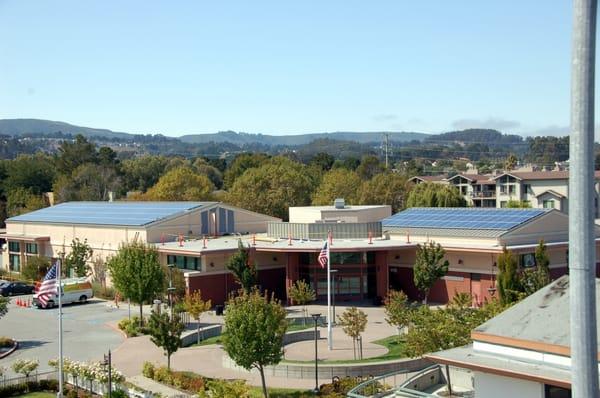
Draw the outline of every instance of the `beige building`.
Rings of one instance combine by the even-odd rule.
[[[455,186],[461,193],[469,205],[475,207],[488,207],[505,208],[509,201],[525,201],[533,208],[552,208],[568,214],[568,182],[569,172],[565,170],[539,171],[521,169],[512,171],[491,174],[463,173],[447,178],[443,176],[414,176],[410,180],[416,183],[429,182],[445,184]],[[598,199],[600,195],[600,172],[597,171],[594,188],[596,201],[596,218],[600,217],[598,206]]]
[[[136,239],[148,243],[157,243],[183,240],[205,236],[214,236],[266,232],[268,223],[279,219],[216,202],[67,202],[11,218],[6,220],[6,233],[3,237],[7,241],[2,248],[2,269],[18,272],[30,256],[44,256],[57,259],[62,253],[69,253],[71,243],[76,237],[81,241],[87,240],[94,252],[94,257],[106,258],[114,254],[122,243]]]

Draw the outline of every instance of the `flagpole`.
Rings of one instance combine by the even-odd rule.
[[[330,248],[332,241],[330,232],[328,233],[327,252],[327,315],[328,323],[327,328],[328,344],[328,348],[330,351],[333,349],[332,330],[332,325],[333,321],[332,319],[331,294],[331,263]]]
[[[58,265],[57,270],[57,277],[58,287],[57,287],[58,305],[59,334],[58,342],[59,348],[59,371],[58,369],[59,387],[58,398],[63,398],[63,343],[62,339],[63,335],[62,314],[62,298],[61,275],[62,271],[61,266],[61,262],[60,258],[57,262]]]

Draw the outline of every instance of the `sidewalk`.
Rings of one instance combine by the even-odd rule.
[[[190,398],[194,396],[189,394],[188,394],[165,385],[154,381],[145,377],[141,375],[137,375],[139,376],[128,377],[127,381],[141,388],[141,389],[155,393],[159,393],[162,397],[171,398]]]

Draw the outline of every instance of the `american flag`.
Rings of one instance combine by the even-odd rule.
[[[42,282],[37,291],[37,298],[40,303],[45,306],[49,300],[50,297],[57,292],[57,263],[55,263],[50,269],[44,278]]]
[[[328,242],[325,242],[325,243],[318,257],[318,261],[322,268],[325,268],[327,264],[328,260]]]

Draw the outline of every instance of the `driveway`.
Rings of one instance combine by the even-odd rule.
[[[76,304],[63,307],[63,352],[65,357],[80,361],[92,361],[101,360],[103,356],[109,349],[113,350],[124,341],[123,335],[107,323],[115,324],[119,320],[128,316],[127,307],[119,309],[109,307],[105,301],[94,299],[83,305]],[[16,298],[12,298],[8,314],[0,319],[0,336],[7,336],[19,341],[19,348],[9,356],[0,360],[0,366],[7,368],[9,376],[13,373],[8,367],[17,359],[38,359],[40,364],[39,369],[41,371],[49,369],[48,360],[58,357],[58,308],[46,310],[33,308],[23,308],[15,305]],[[20,296],[22,300],[32,296]]]

